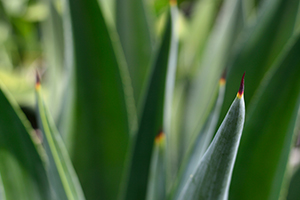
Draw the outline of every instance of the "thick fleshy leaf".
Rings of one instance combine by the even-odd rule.
[[[289,155],[292,144],[295,124],[300,101],[299,97],[300,93],[300,59],[299,55],[300,47],[300,37],[298,36],[292,39],[281,56],[276,64],[268,74],[258,92],[255,99],[248,108],[248,113],[240,148],[237,158],[236,165],[233,175],[229,199],[278,199],[283,182]]]
[[[43,141],[45,148],[48,160],[47,165],[47,170],[50,182],[55,194],[56,198],[62,200],[83,200],[85,199],[77,177],[66,149],[64,145],[61,137],[56,128],[52,118],[50,116],[42,97],[41,86],[39,81],[36,85],[37,105],[37,113],[40,130],[42,131],[43,135]]]
[[[1,112],[0,117],[0,169],[1,177],[5,193],[6,200],[14,200],[18,199],[31,200],[36,200],[51,199],[50,192],[50,188],[43,161],[42,161],[41,156],[42,150],[40,144],[35,144],[33,140],[39,141],[25,116],[15,102],[5,90],[1,82],[0,99],[0,108]]]
[[[196,170],[197,166],[208,147],[215,133],[217,124],[219,117],[223,101],[225,89],[225,79],[221,77],[220,81],[219,94],[213,109],[210,114],[201,132],[193,138],[188,150],[187,151],[182,163],[180,169],[177,179],[177,181],[173,187],[172,191],[174,192],[178,190],[182,190],[186,182],[189,178],[192,173]],[[170,194],[173,195],[175,194]]]
[[[73,41],[70,41],[69,45],[73,45],[74,60],[75,82],[74,99],[75,99],[71,134],[69,139],[71,140],[70,155],[82,186],[85,195],[87,199],[97,199],[100,197],[108,200],[117,198],[124,168],[126,155],[128,148],[130,137],[130,129],[134,120],[134,103],[130,103],[133,99],[128,72],[124,62],[120,57],[121,52],[117,42],[116,33],[112,28],[108,29],[97,0],[70,0],[66,2],[70,12]]]
[[[169,15],[166,26],[166,27],[160,48],[157,54],[156,60],[153,64],[152,72],[147,91],[138,131],[135,140],[130,159],[130,163],[128,175],[126,182],[127,185],[124,192],[126,192],[125,200],[136,200],[145,199],[147,186],[153,146],[155,136],[163,128],[163,117],[165,88],[171,41],[171,20]]]
[[[144,4],[145,0],[116,0],[116,25],[117,29],[128,66],[129,72],[131,77],[135,100],[137,105],[139,105],[143,92],[148,75],[150,64],[152,58],[153,52],[153,48],[151,32],[154,29],[150,25],[149,17],[147,11],[148,11]]]
[[[162,132],[156,136],[154,146],[151,162],[150,172],[148,180],[149,180],[148,184],[146,200],[164,200],[166,196],[166,151],[165,153],[166,147],[165,134]]]
[[[205,153],[203,157],[197,165],[197,167],[190,175],[190,177],[182,190],[178,191],[179,195],[175,195],[175,199],[180,200],[190,200],[201,199],[205,200],[226,199],[228,195],[230,182],[233,169],[241,137],[242,134],[245,116],[245,107],[243,95],[243,80],[242,78],[241,88],[237,96],[233,102],[226,116],[218,130],[215,137]]]

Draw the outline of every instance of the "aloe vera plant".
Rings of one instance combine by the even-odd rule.
[[[45,0],[41,1],[20,1],[14,4],[9,1],[0,1],[0,200],[91,200],[95,199],[116,200],[205,200],[228,199],[239,200],[254,199],[260,200],[299,199],[299,161],[293,152],[297,152],[299,147],[294,144],[299,133],[300,79],[300,19],[300,0],[180,0],[65,0]]]

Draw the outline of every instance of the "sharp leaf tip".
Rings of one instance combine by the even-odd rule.
[[[238,98],[242,98],[242,97],[244,93],[244,81],[245,71],[242,77],[240,86],[237,96]]]

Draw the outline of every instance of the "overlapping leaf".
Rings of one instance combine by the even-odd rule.
[[[146,192],[148,180],[153,143],[156,135],[163,126],[163,116],[164,106],[165,90],[166,80],[171,44],[171,19],[169,15],[162,40],[155,62],[153,64],[152,72],[147,91],[138,130],[133,148],[129,169],[126,191],[125,199],[130,200],[135,200],[144,199],[146,196]]]
[[[136,104],[138,106],[142,98],[143,92],[148,75],[148,74],[153,52],[153,48],[152,35],[153,28],[150,24],[147,7],[144,6],[145,2],[142,0],[116,0],[116,23],[117,29],[127,62],[132,82]]]
[[[57,131],[54,123],[50,116],[42,97],[41,86],[39,82],[37,82],[36,87],[37,98],[38,118],[39,126],[43,134],[43,142],[45,146],[46,151],[48,160],[47,165],[47,170],[50,182],[54,191],[56,199],[64,200],[83,200],[85,199],[81,188],[76,174],[74,170],[66,149],[63,143],[62,139],[60,135]]]
[[[183,139],[184,143],[184,148],[186,149],[193,135],[199,133],[206,120],[213,105],[214,100],[216,96],[218,86],[218,82],[226,63],[230,51],[238,36],[240,31],[243,26],[242,19],[242,10],[241,1],[237,0],[227,0],[221,10],[219,16],[218,21],[212,31],[204,51],[201,63],[191,84],[187,95],[186,112],[183,122],[184,121],[182,133],[184,133]]]
[[[39,141],[36,134],[33,130],[18,106],[5,90],[1,82],[0,99],[0,108],[1,112],[0,117],[0,169],[1,177],[5,193],[6,200],[24,199],[25,200],[44,200],[51,199],[50,192],[50,188],[43,161],[42,162],[41,155],[42,151],[41,146],[34,143],[33,139]]]
[[[177,191],[178,194],[174,196],[174,199],[181,200],[190,200],[199,199],[203,200],[226,199],[228,196],[230,182],[233,169],[242,133],[245,117],[245,105],[242,91],[243,89],[244,80],[242,80],[242,86],[237,96],[233,102],[214,139],[195,169],[191,174],[187,182],[182,190]]]

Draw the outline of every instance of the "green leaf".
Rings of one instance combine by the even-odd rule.
[[[151,162],[150,172],[149,177],[146,200],[164,200],[166,196],[166,158],[166,151],[165,153],[166,147],[165,134],[162,132],[156,136],[154,146]]]
[[[40,129],[43,133],[44,143],[46,151],[48,157],[47,170],[50,182],[55,193],[57,199],[64,200],[62,199],[71,200],[83,200],[85,199],[81,188],[76,174],[74,170],[66,149],[64,145],[61,137],[56,128],[52,118],[50,116],[42,97],[41,86],[38,81],[36,85],[38,116],[38,120]]]
[[[171,20],[169,15],[168,18],[164,34],[161,45],[157,54],[156,60],[153,64],[152,72],[143,108],[138,131],[135,140],[130,159],[130,163],[128,175],[126,182],[127,184],[125,191],[126,191],[125,198],[127,200],[136,200],[145,199],[149,172],[154,139],[156,135],[163,127],[163,116],[164,102],[165,88],[170,49],[171,39]]]
[[[225,94],[224,105],[222,111],[221,117],[225,115],[228,108],[231,102],[231,96],[234,95],[234,90],[235,86],[240,81],[237,77],[239,73],[247,72],[248,86],[245,91],[247,95],[245,97],[246,105],[250,105],[250,104],[255,93],[265,75],[282,51],[290,38],[293,34],[299,5],[299,0],[273,0],[271,1],[264,1],[262,6],[259,11],[259,14],[255,23],[245,28],[242,35],[243,35],[242,39],[235,52],[230,60],[228,71],[227,85]]]
[[[243,95],[240,91],[233,102],[226,116],[218,130],[211,144],[201,160],[197,165],[196,169],[190,174],[190,177],[182,190],[177,191],[179,196],[175,195],[175,199],[180,200],[188,200],[201,199],[205,200],[226,199],[228,195],[229,187],[232,173],[238,149],[243,128],[245,116],[245,107]],[[243,88],[243,78],[241,84]]]
[[[135,117],[133,99],[128,72],[121,56],[122,52],[117,42],[116,33],[113,29],[108,29],[97,0],[69,0],[67,4],[67,10],[69,7],[73,41],[67,44],[73,46],[75,79],[74,100],[75,98],[72,126],[70,137],[71,142],[70,155],[87,199],[97,199],[101,197],[108,200],[117,198],[124,168],[126,155],[130,139],[130,130],[133,126]]]
[[[190,177],[190,175],[195,171],[197,167],[197,163],[199,163],[203,155],[207,149],[210,144],[215,132],[221,109],[225,93],[225,79],[221,78],[220,80],[219,93],[216,102],[212,111],[200,133],[193,138],[191,143],[182,162],[178,176],[177,181],[173,187],[171,195],[174,195],[174,192],[178,190],[182,190],[185,184]]]
[[[0,174],[0,200],[5,200],[6,198],[5,199],[5,194],[2,181],[1,176]]]
[[[224,3],[217,20],[219,20],[213,29],[206,47],[204,51],[202,60],[195,76],[192,81],[187,95],[186,112],[184,119],[183,128],[182,132],[184,136],[183,138],[184,144],[183,148],[186,150],[194,134],[198,134],[205,122],[213,106],[214,100],[216,97],[218,86],[218,81],[221,75],[233,44],[234,44],[243,24],[240,20],[242,20],[242,5],[240,0],[226,0]]]
[[[43,39],[45,58],[47,65],[47,71],[45,74],[45,80],[44,84],[45,88],[49,88],[50,95],[48,97],[47,102],[49,106],[49,110],[55,121],[58,121],[58,118],[61,112],[66,109],[62,106],[62,100],[65,93],[64,88],[64,84],[67,76],[64,74],[69,71],[64,68],[64,61],[65,57],[64,52],[64,34],[62,18],[60,14],[55,7],[54,1],[50,0],[45,0],[46,4],[49,9],[49,15],[46,20],[43,21],[41,27]]]
[[[289,200],[299,200],[299,194],[300,178],[300,168],[298,168],[292,177],[289,187],[288,192],[288,194],[286,199]]]
[[[166,150],[166,155],[167,169],[166,173],[167,178],[166,187],[169,188],[173,181],[174,177],[176,173],[173,166],[174,165],[173,154],[174,145],[177,146],[173,142],[175,138],[172,138],[175,136],[172,131],[172,117],[174,116],[173,107],[174,92],[177,66],[179,35],[178,31],[179,29],[179,12],[176,1],[170,2],[170,8],[171,28],[170,51],[169,49],[168,62],[166,79],[165,88],[163,118],[163,130],[167,137],[167,144],[168,148]]]
[[[191,16],[191,20],[189,24],[188,30],[184,37],[182,42],[182,46],[180,51],[179,64],[183,69],[188,71],[192,74],[198,68],[199,62],[203,53],[204,48],[213,27],[213,23],[217,15],[218,8],[221,2],[220,0],[199,0],[195,3],[193,15]]]
[[[1,109],[0,118],[0,171],[6,198],[6,200],[14,200],[18,199],[31,200],[44,200],[51,199],[50,192],[50,188],[43,161],[42,161],[41,156],[42,150],[40,144],[35,144],[33,140],[38,141],[36,134],[32,129],[24,114],[23,114],[18,106],[1,83],[0,98],[0,111]]]
[[[278,199],[283,182],[289,155],[292,144],[295,124],[300,101],[300,67],[299,69],[300,61],[299,55],[300,47],[300,37],[298,36],[292,39],[275,65],[265,78],[257,94],[255,99],[248,108],[248,113],[243,135],[240,146],[240,150],[237,157],[236,166],[233,175],[229,199]]]
[[[116,25],[117,29],[128,66],[134,92],[135,101],[138,106],[142,98],[143,92],[148,75],[149,71],[150,63],[153,53],[152,35],[151,31],[153,28],[150,23],[148,13],[143,0],[116,0]]]

